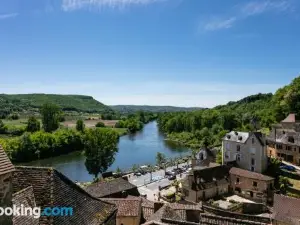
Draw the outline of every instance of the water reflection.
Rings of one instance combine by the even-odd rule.
[[[175,157],[189,153],[189,149],[183,146],[178,143],[165,140],[165,136],[160,132],[158,130],[156,122],[152,122],[146,125],[145,125],[143,130],[134,134],[126,135],[120,138],[118,146],[118,152],[115,157],[115,161],[109,170],[114,170],[118,167],[124,170],[131,168],[133,164],[154,164],[157,152],[162,152],[169,158]],[[28,163],[26,165],[41,166],[50,166],[54,167],[73,180],[84,181],[89,181],[94,177],[88,173],[85,167],[85,156],[80,152],[75,152],[70,154]]]

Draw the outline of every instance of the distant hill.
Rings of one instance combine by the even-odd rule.
[[[133,113],[138,111],[155,112],[176,112],[193,111],[202,109],[204,108],[196,107],[184,107],[166,106],[158,106],[140,105],[115,105],[113,106],[109,106],[113,109],[123,114],[124,113]]]
[[[113,111],[111,108],[94,99],[90,96],[78,95],[70,95],[48,94],[15,94],[11,95],[5,94],[0,94],[0,112],[6,112],[10,113],[13,112],[34,112],[38,111],[43,104],[48,102],[57,104],[61,107],[63,111],[91,112],[106,112]]]

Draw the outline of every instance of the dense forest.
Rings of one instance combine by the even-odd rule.
[[[129,114],[134,113],[140,111],[157,113],[166,112],[178,112],[193,111],[203,109],[199,107],[184,107],[166,106],[158,106],[140,105],[112,105],[114,106],[109,106],[116,111],[120,112],[122,114]]]
[[[56,104],[64,111],[86,112],[89,113],[104,113],[102,112],[108,113],[113,111],[111,108],[101,103],[94,99],[90,96],[78,95],[69,95],[47,94],[16,94],[14,95],[0,94],[0,116],[6,116],[12,113],[20,113],[31,114],[35,112],[39,112],[39,108],[46,102]]]
[[[159,128],[168,135],[168,138],[173,140],[182,142],[193,147],[197,147],[205,145],[212,146],[221,145],[221,138],[228,132],[232,130],[247,131],[260,130],[266,134],[273,124],[283,119],[288,113],[292,112],[296,113],[300,111],[300,77],[296,77],[292,82],[292,83],[277,90],[274,95],[270,93],[266,94],[258,94],[247,97],[235,102],[229,102],[228,104],[215,107],[211,109],[207,109],[190,112],[177,112],[160,114],[158,120]]]

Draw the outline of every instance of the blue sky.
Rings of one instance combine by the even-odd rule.
[[[299,15],[300,2],[295,0],[141,0],[0,0],[0,73],[1,82],[0,93],[51,93],[91,95],[98,100],[106,104],[141,104],[156,105],[201,106],[210,107],[260,92],[273,92],[279,87],[288,83],[299,74],[300,56],[300,19]]]

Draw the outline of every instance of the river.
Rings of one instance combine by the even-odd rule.
[[[154,164],[157,152],[162,152],[169,158],[187,154],[189,153],[188,148],[173,142],[165,140],[165,138],[163,134],[159,132],[156,121],[148,123],[144,126],[143,130],[134,134],[125,135],[120,138],[118,146],[118,152],[115,157],[115,160],[109,170],[115,170],[118,166],[123,170],[131,168],[133,164],[143,165],[144,164]],[[80,152],[75,152],[70,154],[41,160],[28,163],[25,165],[38,166],[50,166],[55,168],[74,181],[78,181],[83,182],[92,180],[93,176],[88,173],[84,165],[85,159],[84,155]]]

